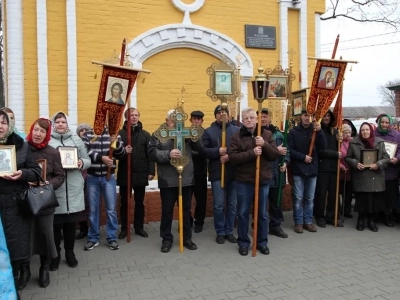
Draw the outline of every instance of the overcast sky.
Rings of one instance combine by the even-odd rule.
[[[332,51],[337,34],[340,34],[340,40],[336,56],[337,60],[342,56],[344,60],[355,60],[360,63],[354,64],[351,72],[349,64],[345,76],[343,106],[381,106],[381,99],[376,86],[384,85],[390,80],[400,79],[400,31],[395,32],[394,28],[376,24],[360,23],[344,19],[332,19],[334,20],[322,21],[321,30],[321,43],[322,57],[331,58]]]

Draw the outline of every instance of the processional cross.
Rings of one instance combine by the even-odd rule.
[[[200,126],[193,124],[189,127],[185,127],[184,123],[188,116],[184,111],[183,106],[183,100],[182,104],[177,106],[174,113],[171,116],[171,120],[175,122],[175,127],[169,127],[164,122],[155,133],[155,137],[162,143],[166,143],[167,141],[172,139],[174,142],[174,148],[180,150],[183,155],[179,158],[173,158],[170,160],[171,164],[175,167],[178,173],[179,191],[178,205],[179,213],[179,225],[180,229],[179,234],[179,240],[180,252],[183,252],[183,216],[182,193],[182,175],[184,168],[189,162],[189,157],[185,155],[185,140],[190,138],[194,142],[198,141],[204,130]]]

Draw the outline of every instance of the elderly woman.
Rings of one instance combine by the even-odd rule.
[[[50,121],[39,117],[32,125],[27,138],[34,160],[46,160],[46,180],[52,185],[54,190],[58,189],[64,182],[64,171],[62,167],[59,151],[49,146],[51,127]],[[33,254],[39,254],[41,263],[39,271],[39,286],[44,288],[48,286],[50,282],[49,270],[49,266],[51,258],[55,258],[57,254],[54,242],[53,226],[54,208],[43,212],[34,218],[33,235]],[[18,284],[18,289],[23,289],[29,280],[31,275],[30,268],[30,260],[21,264],[21,272]]]
[[[68,119],[67,115],[62,112],[57,112],[53,118],[53,131],[51,135],[51,139],[49,145],[56,149],[59,147],[73,147],[77,149],[78,161],[78,169],[64,168],[65,181],[61,187],[55,191],[60,206],[55,209],[54,224],[54,237],[56,249],[58,254],[56,258],[51,260],[50,271],[54,271],[58,269],[61,257],[60,255],[61,249],[61,230],[63,231],[64,237],[64,245],[66,261],[69,267],[74,268],[78,266],[78,262],[76,259],[74,252],[76,224],[85,208],[84,199],[84,180],[82,176],[81,171],[89,168],[91,164],[87,151],[81,139],[69,129]]]
[[[0,109],[5,112],[6,112],[9,118],[10,122],[13,126],[14,128],[14,132],[18,135],[23,139],[25,140],[26,138],[26,134],[23,132],[18,130],[15,126],[15,120],[14,113],[11,109],[7,107],[4,107]]]
[[[340,175],[339,190],[342,195],[342,205],[344,205],[344,216],[348,218],[353,218],[351,213],[352,195],[352,190],[351,175],[349,167],[345,162],[345,158],[347,154],[350,142],[352,138],[352,130],[351,126],[347,124],[343,124],[342,128],[342,132],[343,138],[341,145],[340,171]]]
[[[385,189],[381,203],[380,212],[382,212],[382,223],[389,227],[394,227],[394,222],[391,213],[395,211],[397,207],[397,203],[399,196],[398,181],[399,177],[398,168],[398,163],[400,159],[400,147],[397,147],[396,153],[390,153],[390,160],[388,165],[385,171]],[[375,130],[375,136],[380,138],[388,142],[398,145],[400,144],[400,134],[398,131],[391,128],[393,121],[390,115],[386,114],[382,114],[377,118],[377,122],[378,126]]]
[[[356,229],[360,231],[364,230],[364,224],[365,216],[367,216],[367,225],[370,230],[374,232],[379,231],[374,221],[374,214],[378,213],[382,195],[385,190],[385,170],[390,160],[385,148],[384,141],[374,136],[374,132],[372,126],[368,123],[364,122],[361,126],[359,135],[351,140],[345,161],[350,167],[352,171],[353,191],[356,198],[356,204],[359,214]],[[377,159],[372,161],[370,165],[366,165],[362,158],[363,150],[377,150]]]
[[[25,197],[25,192],[29,187],[28,183],[36,180],[41,171],[40,167],[35,161],[27,143],[19,136],[14,131],[14,127],[6,112],[0,109],[0,145],[6,145],[15,146],[16,154],[16,166],[17,170],[13,170],[13,172],[0,177],[0,207],[1,219],[4,229],[7,245],[9,252],[15,283],[17,283],[19,271],[22,263],[29,259],[31,255],[31,231],[32,217],[26,216],[20,208],[18,202]]]

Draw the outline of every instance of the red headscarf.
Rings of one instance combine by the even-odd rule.
[[[52,126],[51,128],[51,123],[48,119],[42,118],[38,118],[31,126],[30,131],[26,139],[30,145],[34,146],[37,149],[41,149],[45,148],[48,144],[51,138],[51,132]],[[40,126],[38,123],[41,120],[43,120],[48,123],[48,127],[45,138],[44,139],[41,144],[37,144],[33,142],[33,138],[32,137],[33,133],[33,129],[36,123],[37,124]]]
[[[375,138],[374,134],[374,130],[371,124],[370,124],[366,122],[362,123],[360,127],[359,136],[361,140],[364,144],[367,150],[368,149],[374,149],[374,142]],[[370,129],[370,136],[367,138],[363,138],[361,133],[361,129],[363,125],[368,125]]]

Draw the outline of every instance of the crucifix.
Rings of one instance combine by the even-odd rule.
[[[164,122],[155,133],[156,138],[162,143],[166,143],[169,139],[174,141],[174,148],[180,150],[183,155],[179,158],[174,158],[170,160],[171,164],[176,168],[178,175],[179,196],[178,197],[179,225],[180,230],[179,233],[179,244],[180,252],[183,252],[183,215],[182,192],[182,175],[184,168],[189,162],[189,157],[185,155],[185,139],[191,139],[194,143],[200,138],[204,130],[200,126],[193,124],[189,127],[185,127],[184,123],[188,116],[184,111],[183,106],[183,98],[181,104],[176,107],[174,112],[171,116],[171,120],[175,122],[175,127],[169,127]]]

